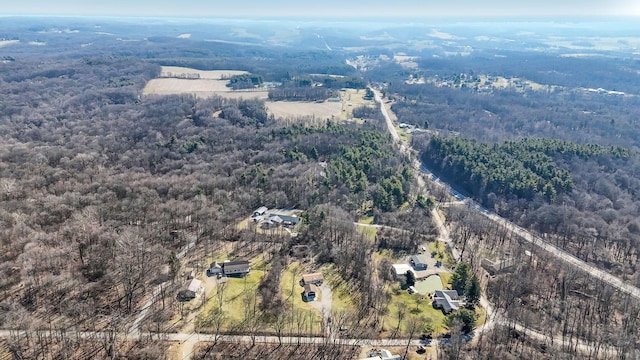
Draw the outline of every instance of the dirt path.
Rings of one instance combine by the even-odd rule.
[[[325,283],[320,286],[321,294],[321,300],[311,302],[310,305],[320,311],[323,317],[325,326],[326,326],[325,332],[327,336],[331,336],[330,332],[329,319],[331,314],[332,304],[332,291],[330,287]]]

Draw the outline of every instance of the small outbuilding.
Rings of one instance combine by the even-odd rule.
[[[427,261],[422,255],[412,255],[410,258],[410,262],[412,266],[415,270],[426,270],[428,266]]]
[[[194,278],[187,284],[186,288],[178,292],[178,299],[181,301],[190,301],[203,293],[204,289],[200,280]]]
[[[317,286],[313,284],[308,284],[304,285],[303,297],[305,301],[314,301],[319,291]]]
[[[407,279],[406,275],[408,271],[413,271],[411,267],[407,264],[393,264],[391,270],[392,274],[396,280],[400,281],[401,283],[405,284]]]

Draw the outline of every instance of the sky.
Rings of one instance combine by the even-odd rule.
[[[331,0],[128,0],[23,0],[21,1],[8,1],[0,7],[0,15],[46,15],[113,16],[178,17],[324,17],[338,18],[371,17],[560,17],[603,16],[640,16],[640,0],[444,0],[365,0],[353,1]]]

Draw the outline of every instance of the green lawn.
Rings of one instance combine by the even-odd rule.
[[[348,282],[344,281],[333,265],[322,266],[322,272],[324,276],[324,281],[332,288],[332,312],[354,310],[351,294],[352,289],[350,289]]]
[[[398,335],[405,334],[410,317],[416,317],[419,319],[426,319],[431,322],[434,337],[447,331],[444,322],[445,316],[441,310],[434,309],[428,296],[424,296],[417,294],[410,294],[406,291],[400,289],[399,285],[391,285],[390,290],[392,294],[391,302],[389,303],[388,312],[383,318],[385,330],[382,337],[387,337],[392,335],[398,324],[398,318],[399,308],[406,312],[402,321],[401,321]]]
[[[363,234],[366,239],[372,242],[374,242],[377,231],[377,228],[368,226],[356,226],[356,231],[361,234]]]
[[[450,288],[450,284],[452,275],[451,273],[443,272],[442,273],[438,273],[442,281],[444,288],[446,289]]]
[[[240,278],[230,277],[226,283],[218,285],[222,292],[222,310],[226,318],[223,330],[227,330],[233,326],[233,324],[242,321],[245,315],[245,309],[252,308],[254,304],[258,304],[261,300],[257,293],[257,288],[261,281],[265,271],[257,270],[252,270],[246,277]],[[217,289],[211,292],[203,309],[201,310],[200,315],[204,317],[208,315],[210,311],[216,307],[220,306],[220,297]],[[206,332],[206,328],[200,330]]]
[[[358,223],[365,224],[372,224],[374,219],[374,216],[364,216],[358,219]]]
[[[307,312],[313,313],[315,318],[315,323],[320,323],[321,319],[321,313],[315,308],[308,303],[303,301],[301,294],[303,292],[303,288],[299,283],[302,275],[308,272],[297,261],[288,266],[281,275],[280,286],[282,297],[286,304],[288,311],[292,311],[301,310]],[[322,295],[321,294],[315,298],[319,301]]]
[[[439,241],[429,241],[428,246],[429,255],[435,252],[435,258],[443,263],[448,265],[452,263],[452,261],[446,249],[446,243]]]

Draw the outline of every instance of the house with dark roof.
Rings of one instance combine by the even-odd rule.
[[[451,312],[459,309],[461,305],[461,301],[459,296],[456,290],[436,290],[433,296],[432,300],[433,300],[432,304],[434,308],[438,309],[442,309],[445,314],[447,314]]]
[[[268,217],[271,221],[275,222],[276,217],[278,219],[277,221],[280,226],[280,224],[287,227],[291,226],[292,227],[296,225],[300,222],[300,218],[296,216],[285,215],[281,214],[272,214]]]
[[[247,275],[250,271],[250,265],[249,261],[245,260],[238,260],[236,261],[226,261],[221,264],[223,274],[226,276],[243,276]]]
[[[415,270],[426,270],[428,266],[427,261],[422,255],[412,255],[410,258],[410,262],[412,266]]]
[[[222,274],[222,266],[216,261],[215,261],[211,263],[210,266],[207,270],[207,276],[212,276],[220,274]]]

